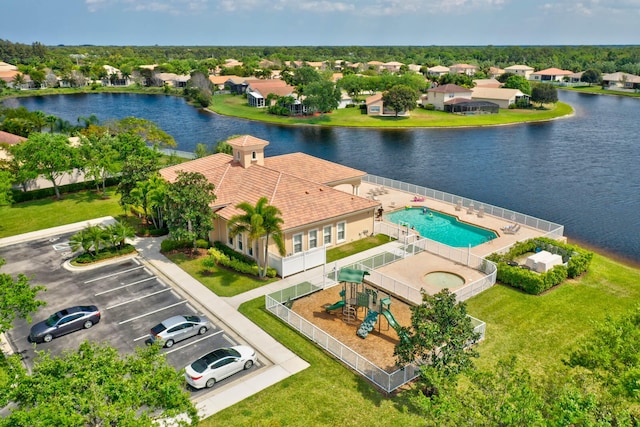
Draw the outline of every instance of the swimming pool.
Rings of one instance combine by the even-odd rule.
[[[459,221],[456,217],[428,209],[422,208],[410,208],[396,211],[384,215],[387,220],[396,224],[407,225],[414,228],[424,237],[454,247],[462,247],[475,246],[484,243],[497,237],[496,233],[490,230],[475,226]]]

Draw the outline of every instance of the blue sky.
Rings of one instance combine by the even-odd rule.
[[[640,44],[640,0],[315,0],[10,0],[1,2],[0,39],[29,44],[36,41],[49,45],[65,44],[126,45],[245,45],[273,46],[316,45],[490,45],[627,44]]]

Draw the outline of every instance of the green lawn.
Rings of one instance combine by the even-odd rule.
[[[0,238],[77,222],[105,216],[119,216],[123,214],[122,208],[119,204],[119,195],[115,195],[115,189],[108,189],[108,199],[103,199],[101,194],[91,191],[86,191],[66,194],[62,193],[62,201],[51,198],[32,201],[6,206],[0,206]]]
[[[229,297],[257,288],[269,283],[279,280],[278,278],[267,279],[263,280],[253,277],[237,273],[231,270],[219,267],[209,270],[205,270],[202,265],[203,257],[195,258],[188,257],[181,253],[167,254],[169,259],[178,265],[184,270],[203,284],[209,289],[216,294],[223,297]]]
[[[410,117],[405,118],[385,117],[371,117],[363,113],[357,108],[348,108],[336,110],[331,113],[307,118],[295,118],[276,116],[268,114],[265,109],[249,107],[244,97],[231,95],[215,95],[210,109],[220,114],[273,123],[293,125],[313,125],[386,128],[409,127],[438,127],[481,126],[519,123],[533,121],[547,120],[568,115],[573,112],[572,107],[567,104],[559,102],[544,110],[509,110],[502,110],[497,114],[472,115],[468,116],[447,113],[440,111],[429,111],[418,108],[412,111]]]
[[[379,235],[368,237],[346,244],[328,250],[326,256],[326,262],[330,263],[342,258],[376,247],[391,241],[389,237],[380,233]]]
[[[617,96],[636,97],[640,97],[640,92],[626,92],[611,90],[602,89],[601,86],[596,85],[594,86],[582,86],[562,87],[561,90],[573,91],[577,92],[586,93],[596,94]]]

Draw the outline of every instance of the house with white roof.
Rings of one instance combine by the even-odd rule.
[[[452,74],[464,74],[468,76],[472,76],[477,72],[478,68],[477,66],[468,64],[460,63],[462,64],[455,64],[450,66],[449,69],[449,73]]]
[[[214,230],[209,233],[209,240],[222,242],[237,251],[259,260],[263,255],[258,249],[257,242],[249,240],[246,234],[230,237],[230,219],[234,216],[245,212],[235,207],[243,201],[253,205],[262,197],[266,197],[269,204],[278,208],[281,212],[283,235],[287,256],[292,257],[327,247],[332,247],[355,241],[373,232],[375,210],[380,207],[380,202],[359,196],[359,186],[367,173],[302,153],[294,153],[265,158],[265,148],[270,142],[248,135],[244,135],[227,141],[232,148],[232,155],[219,153],[161,169],[160,174],[167,181],[174,182],[179,171],[202,173],[214,186],[216,199],[210,207],[216,215],[214,222]],[[277,265],[280,259],[275,243],[271,243],[267,251],[271,266]],[[333,188],[337,186],[350,188],[349,192]]]
[[[446,74],[449,74],[449,67],[439,65],[436,66],[427,68],[427,74],[430,76],[439,77]]]

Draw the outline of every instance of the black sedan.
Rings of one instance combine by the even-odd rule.
[[[50,342],[53,338],[82,329],[89,329],[95,324],[99,322],[101,314],[96,305],[90,305],[86,306],[75,306],[58,311],[45,320],[35,324],[31,328],[29,338],[31,342]]]

